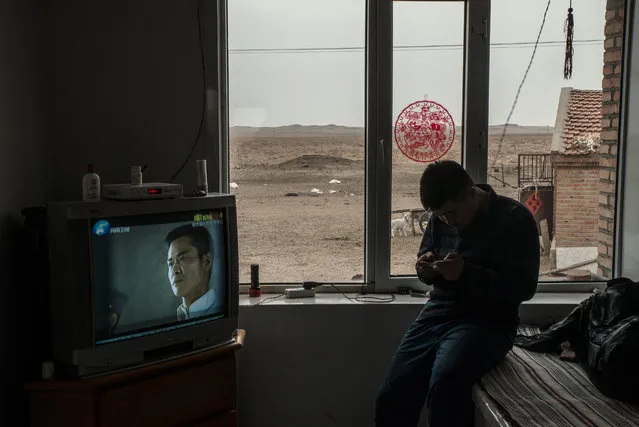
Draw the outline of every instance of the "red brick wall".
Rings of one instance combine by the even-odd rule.
[[[554,204],[555,208],[554,225],[554,237],[556,247],[595,247],[598,243],[599,188],[600,173],[598,164],[593,159],[582,156],[557,156],[555,160],[555,185]]]
[[[602,86],[603,90],[602,99],[602,143],[600,149],[600,164],[598,214],[599,221],[598,246],[598,273],[605,278],[612,278],[614,224],[615,214],[615,194],[617,159],[621,74],[621,70],[624,24],[624,0],[608,0],[607,4],[605,33],[603,77]]]

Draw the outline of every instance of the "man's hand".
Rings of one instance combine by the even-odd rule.
[[[457,254],[453,253],[449,253],[443,260],[439,261],[435,261],[432,268],[443,276],[447,280],[452,281],[456,281],[460,278],[464,268],[464,261],[462,257]]]
[[[429,280],[431,280],[439,274],[433,267],[433,263],[437,260],[436,255],[432,252],[427,252],[418,259],[416,263],[416,269],[419,275]]]

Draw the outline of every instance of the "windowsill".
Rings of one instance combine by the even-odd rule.
[[[275,298],[277,294],[264,294],[260,297],[250,297],[247,295],[240,295],[239,300],[240,307],[257,306],[263,306],[310,305],[342,305],[347,304],[372,305],[386,305],[390,304],[413,305],[423,305],[427,300],[427,298],[419,298],[408,295],[395,295],[395,300],[391,302],[369,302],[367,301],[361,302],[345,297],[355,298],[356,294],[347,292],[346,296],[338,293],[318,293],[314,297],[308,298],[297,298],[289,299],[282,296]],[[537,293],[531,300],[522,303],[523,306],[564,305],[577,305],[591,295],[590,293],[553,293],[546,292],[542,293]],[[384,294],[370,294],[363,297],[379,298],[383,299],[389,296]]]

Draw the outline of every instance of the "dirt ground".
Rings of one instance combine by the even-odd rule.
[[[238,211],[240,283],[249,283],[251,263],[260,264],[260,282],[299,282],[305,280],[332,282],[361,282],[364,268],[364,212],[365,194],[364,159],[364,131],[360,128],[290,126],[282,128],[231,128],[231,182],[237,184],[236,193]],[[505,137],[495,169],[489,172],[516,188],[517,182],[517,153],[549,153],[552,135],[546,130],[528,129],[539,134],[526,134],[526,128],[517,128]],[[418,183],[425,164],[409,160],[396,147],[393,151],[392,210],[419,208]],[[391,274],[396,275],[414,274],[414,265],[421,235],[391,238]],[[511,197],[517,195],[514,189],[490,177],[489,182],[498,193]],[[496,155],[500,132],[496,128],[489,138],[489,166]],[[445,158],[461,161],[459,137]],[[332,179],[341,182],[329,184]],[[322,193],[313,193],[314,188]]]

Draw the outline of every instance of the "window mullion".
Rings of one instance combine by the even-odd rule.
[[[489,93],[490,15],[490,0],[466,1],[466,19],[464,47],[465,51],[464,84],[463,143],[462,159],[465,167],[475,182],[480,183],[487,183],[488,169],[488,131]]]
[[[367,282],[372,283],[376,292],[389,292],[390,258],[390,236],[389,232],[391,189],[392,131],[392,84],[393,50],[392,29],[393,11],[392,0],[369,0],[367,22],[368,35],[367,86],[369,96],[367,108],[367,227],[366,234]]]

